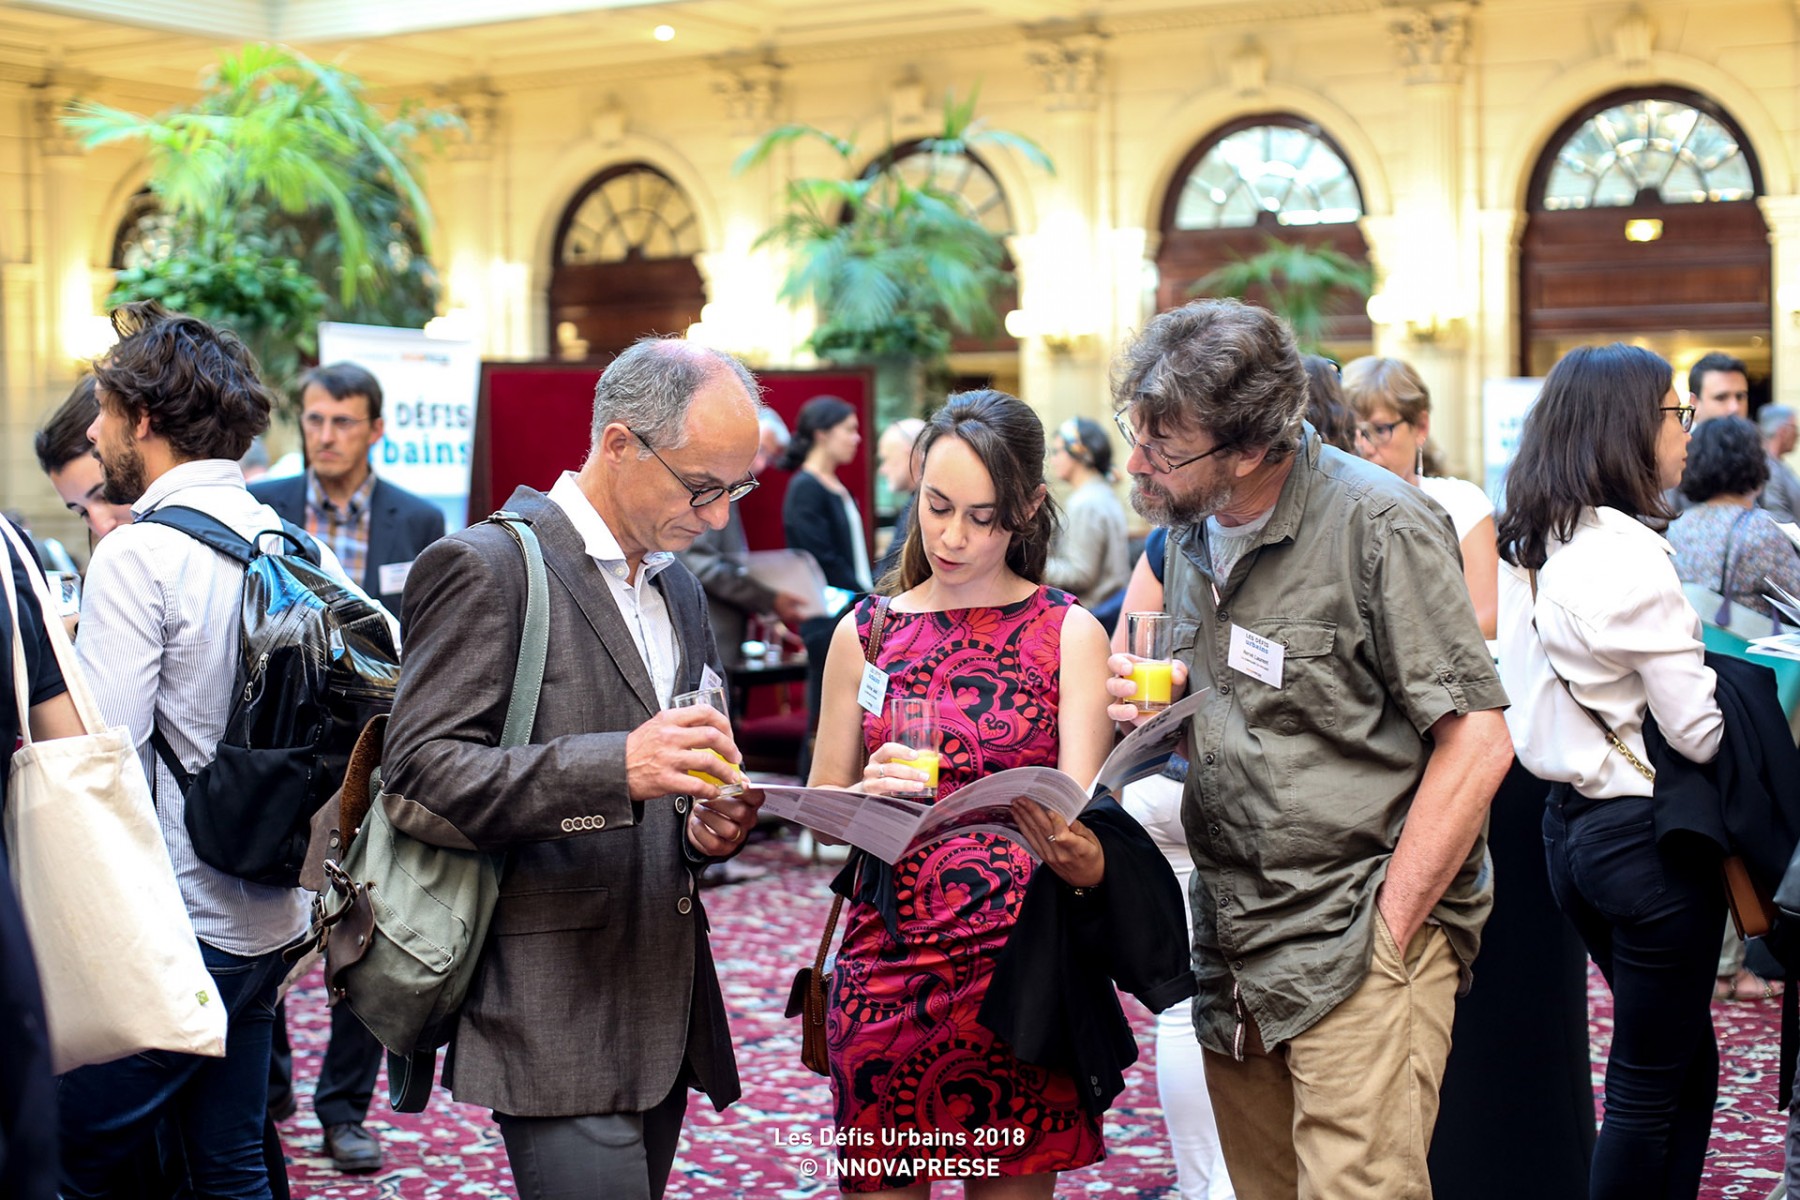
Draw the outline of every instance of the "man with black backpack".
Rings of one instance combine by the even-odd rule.
[[[307,904],[297,882],[295,821],[329,795],[332,751],[325,738],[358,714],[321,708],[295,729],[280,727],[263,701],[318,701],[298,685],[340,686],[341,664],[319,648],[345,644],[392,656],[391,619],[350,583],[330,549],[313,543],[248,494],[237,461],[268,423],[273,400],[249,351],[230,333],[148,303],[124,306],[113,315],[122,339],[95,364],[100,413],[89,433],[101,458],[108,502],[131,505],[136,520],[98,544],[90,565],[77,650],[108,724],[127,726],[139,746],[163,833],[207,968],[230,1017],[227,1050],[222,1060],[153,1052],[65,1075],[59,1093],[65,1197],[104,1195],[107,1175],[167,1115],[178,1127],[196,1194],[264,1200],[272,1191],[263,1151],[272,1005],[286,968],[281,952],[307,930]],[[246,578],[283,590],[286,618],[272,636],[252,644],[245,630]],[[290,657],[304,661],[313,678],[283,665]],[[254,562],[277,553],[292,557],[262,568]],[[245,651],[259,646],[258,660],[246,668]]]

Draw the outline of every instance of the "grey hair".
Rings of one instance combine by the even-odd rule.
[[[604,427],[615,422],[635,431],[657,449],[677,448],[685,444],[687,412],[696,392],[710,380],[722,374],[730,374],[743,386],[756,409],[761,410],[761,388],[745,365],[736,358],[718,350],[670,337],[641,337],[607,366],[596,385],[590,443],[597,448]],[[640,458],[647,452],[640,446]]]
[[[1224,446],[1266,449],[1265,462],[1280,462],[1294,450],[1306,409],[1308,381],[1294,338],[1286,322],[1264,309],[1228,299],[1197,300],[1157,316],[1120,354],[1112,370],[1115,408],[1136,408],[1149,435],[1158,438],[1170,427],[1199,426]]]
[[[1770,404],[1761,409],[1758,415],[1759,430],[1764,439],[1772,438],[1786,426],[1795,420],[1795,410],[1789,406]]]

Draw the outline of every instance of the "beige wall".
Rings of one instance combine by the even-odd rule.
[[[1479,470],[1481,381],[1516,373],[1517,250],[1529,173],[1548,136],[1581,103],[1622,86],[1670,82],[1714,96],[1748,133],[1763,167],[1778,286],[1800,295],[1799,56],[1795,4],[1768,0],[1641,4],[1563,0],[1489,0],[1484,4],[1385,5],[1363,0],[1270,5],[1283,19],[1256,22],[1252,5],[1198,5],[1119,24],[1108,36],[1034,37],[1018,26],[960,33],[940,48],[812,45],[731,62],[684,60],[606,72],[503,76],[462,84],[397,76],[376,80],[391,91],[461,103],[474,131],[470,143],[429,167],[451,307],[465,311],[491,357],[546,354],[544,295],[555,224],[567,201],[593,172],[633,158],[652,162],[684,186],[701,218],[712,335],[764,365],[796,363],[810,318],[772,304],[781,261],[749,246],[776,209],[783,175],[832,169],[829,155],[799,146],[770,169],[734,176],[730,166],[754,133],[786,119],[857,131],[870,154],[888,138],[927,134],[944,90],[980,84],[986,118],[1039,140],[1058,161],[1054,178],[1001,153],[993,162],[1013,209],[1023,307],[1079,340],[1066,355],[1029,340],[1019,362],[1022,393],[1050,419],[1105,410],[1107,360],[1149,311],[1158,209],[1178,163],[1198,138],[1234,116],[1280,109],[1316,120],[1342,145],[1364,188],[1366,232],[1386,291],[1417,324],[1440,323],[1436,341],[1413,340],[1403,320],[1377,329],[1378,349],[1415,360],[1434,389],[1434,431],[1455,468]],[[0,313],[4,430],[0,502],[41,516],[56,509],[31,462],[27,434],[72,378],[73,279],[100,268],[125,199],[142,179],[142,163],[118,152],[61,158],[32,111],[38,90],[0,82]],[[1778,397],[1800,404],[1800,349],[1792,316],[1774,319]],[[126,80],[88,81],[82,93],[143,108],[168,102]],[[405,56],[384,42],[378,60],[391,67]]]

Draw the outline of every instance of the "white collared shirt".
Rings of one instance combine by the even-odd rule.
[[[255,884],[217,870],[197,859],[184,822],[185,799],[149,742],[153,725],[158,726],[190,773],[210,761],[224,732],[236,688],[244,567],[179,530],[152,524],[133,524],[116,529],[95,547],[87,574],[76,651],[106,722],[128,727],[152,786],[160,825],[197,937],[234,955],[253,956],[285,946],[307,928],[306,892]],[[247,492],[239,464],[230,460],[198,460],[177,465],[155,480],[132,507],[137,517],[165,504],[186,506],[208,514],[247,538],[282,527],[279,515]],[[326,573],[354,588],[328,545],[318,545]]]
[[[675,554],[665,551],[650,552],[642,561],[635,581],[631,580],[626,557],[615,536],[581,490],[573,472],[563,472],[548,497],[567,514],[604,579],[651,678],[660,706],[669,708],[673,694],[677,656],[672,621],[662,591],[651,584],[655,576],[675,562]]]
[[[1653,786],[1615,749],[1575,700],[1598,713],[1635,755],[1648,764],[1641,728],[1648,708],[1671,747],[1692,761],[1709,762],[1719,750],[1723,720],[1715,696],[1716,674],[1704,665],[1700,619],[1686,599],[1672,563],[1672,548],[1663,537],[1618,509],[1587,509],[1567,543],[1552,543],[1545,566],[1537,573],[1536,630],[1529,578],[1525,570],[1502,561],[1498,596],[1499,672],[1512,704],[1505,715],[1521,763],[1540,779],[1569,783],[1589,799],[1651,795]]]

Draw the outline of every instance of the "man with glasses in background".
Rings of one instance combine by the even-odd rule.
[[[1200,301],[1158,316],[1122,355],[1114,377],[1136,509],[1152,523],[1171,527],[1163,579],[1174,647],[1194,689],[1211,689],[1187,727],[1190,754],[1181,818],[1195,865],[1191,894],[1198,995],[1193,1012],[1230,1177],[1240,1200],[1289,1200],[1298,1195],[1354,1200],[1430,1195],[1426,1162],[1458,993],[1467,983],[1494,892],[1483,833],[1489,803],[1512,758],[1501,687],[1464,583],[1453,528],[1441,510],[1390,472],[1328,446],[1303,422],[1308,384],[1290,330],[1269,312],[1232,301]],[[1112,657],[1112,717],[1136,721],[1130,658]]]
[[[445,515],[434,505],[376,476],[369,453],[384,432],[381,385],[370,372],[355,363],[341,362],[312,369],[302,377],[302,429],[308,469],[300,476],[259,482],[249,487],[252,495],[332,549],[348,575],[397,616],[407,576],[419,552],[445,534]],[[382,1047],[344,1004],[332,1008],[331,1035],[314,1097],[314,1108],[324,1132],[324,1153],[344,1172],[372,1172],[383,1163],[380,1142],[364,1125],[382,1057]],[[278,1008],[271,1067],[269,1107],[277,1121],[293,1113],[292,1060],[282,1008]]]

